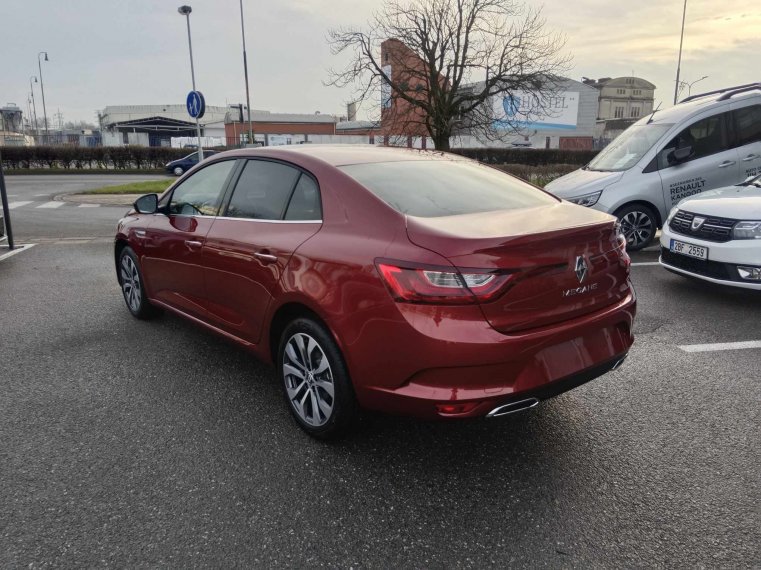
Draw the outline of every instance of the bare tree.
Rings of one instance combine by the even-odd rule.
[[[333,54],[351,53],[351,61],[342,71],[330,70],[327,84],[342,87],[354,85],[353,100],[380,99],[383,125],[390,125],[394,135],[415,135],[426,134],[432,138],[437,149],[448,150],[450,137],[458,130],[464,129],[482,138],[499,139],[519,131],[528,114],[542,116],[550,113],[561,73],[567,71],[570,58],[562,52],[566,41],[561,35],[547,31],[541,11],[529,9],[516,0],[386,0],[381,11],[373,16],[366,29],[338,28],[328,31]],[[504,99],[517,101],[519,97],[523,98],[520,115],[507,113],[500,108]]]

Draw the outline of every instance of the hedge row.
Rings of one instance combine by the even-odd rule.
[[[3,166],[10,171],[14,170],[42,168],[52,169],[56,168],[71,169],[153,169],[162,168],[166,163],[188,155],[192,150],[183,148],[127,146],[123,147],[57,147],[45,146],[23,147],[8,146],[1,149]]]
[[[588,163],[600,151],[596,150],[576,150],[542,149],[502,148],[464,148],[460,149],[451,149],[452,152],[489,164],[521,164],[535,166],[566,164],[582,166]]]
[[[182,157],[190,153],[190,149],[180,148],[128,146],[122,147],[17,147],[9,146],[1,149],[4,168],[12,170],[42,168],[85,169],[160,169],[168,162]],[[452,152],[490,164],[520,164],[534,166],[565,164],[581,166],[588,163],[599,151],[543,149],[489,148],[469,149],[452,149]]]

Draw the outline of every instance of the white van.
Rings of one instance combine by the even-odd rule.
[[[670,210],[685,198],[704,191],[736,184],[761,172],[761,83],[754,83],[688,97],[673,107],[647,115],[626,130],[584,167],[548,184],[545,189],[563,199],[613,214],[619,218],[630,250],[639,250],[651,243],[658,228],[662,227]]]

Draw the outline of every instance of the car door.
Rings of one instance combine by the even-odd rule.
[[[696,119],[683,129],[662,148],[658,155],[658,162],[664,198],[667,212],[682,199],[708,190],[737,183],[739,176],[738,151],[731,147],[728,123],[730,119],[729,112],[724,112]],[[675,162],[670,156],[673,151],[691,145],[693,152],[689,158],[681,162]]]
[[[738,181],[761,174],[761,104],[747,101],[741,101],[732,105],[732,125],[734,129],[734,141],[739,157],[740,170]]]
[[[296,248],[320,229],[322,212],[317,181],[309,174],[292,165],[272,160],[253,159],[246,162],[225,206],[224,215],[217,218],[206,237],[203,253],[210,316],[215,326],[237,337],[252,343],[259,343],[265,314],[284,270]]]
[[[201,260],[203,243],[222,202],[223,192],[234,170],[237,160],[233,159],[212,163],[192,174],[175,187],[163,206],[162,212],[155,215],[145,231],[143,269],[148,289],[152,298],[199,318],[206,318],[204,281]]]

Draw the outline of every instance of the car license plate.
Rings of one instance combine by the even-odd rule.
[[[687,243],[671,239],[670,244],[670,250],[671,252],[699,259],[706,260],[708,257],[708,248]]]

